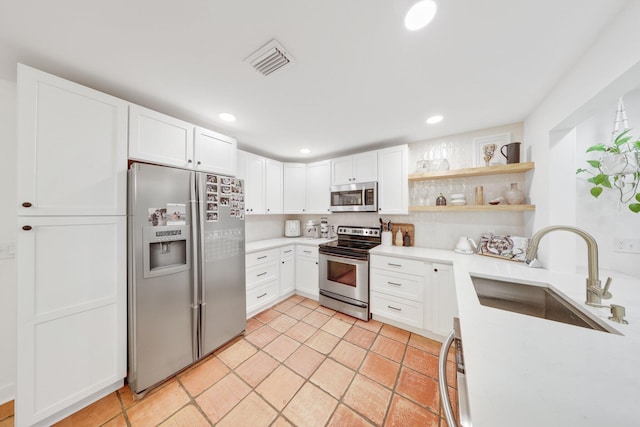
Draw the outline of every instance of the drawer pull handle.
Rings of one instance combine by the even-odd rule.
[[[390,285],[397,286],[401,286],[403,285],[399,283],[389,282],[390,281],[386,282]]]
[[[262,272],[264,273],[257,274],[257,277],[259,277],[263,276],[267,274],[267,272]]]
[[[303,250],[304,254],[305,253],[311,254],[312,252],[313,251]]]
[[[32,207],[32,203],[28,202],[24,202],[23,204],[22,202],[22,206],[26,208]]]
[[[28,225],[25,225],[21,228],[26,231],[30,231],[32,228],[32,227]]]
[[[267,293],[263,293],[262,295],[257,296],[257,299],[259,299],[267,295]]]
[[[388,308],[396,311],[400,311],[399,312],[403,310],[399,308],[398,308],[388,305]]]
[[[396,267],[402,267],[402,265],[398,264],[388,263],[389,266]]]
[[[291,250],[288,250],[284,251],[284,253],[289,253],[293,251]]]
[[[258,260],[267,258],[266,254],[265,256],[261,256],[257,258]]]

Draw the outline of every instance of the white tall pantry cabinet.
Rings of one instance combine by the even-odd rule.
[[[48,425],[120,387],[126,374],[126,215],[127,123],[128,104],[124,101],[19,64],[18,73],[18,222],[17,381],[15,407],[17,426]]]

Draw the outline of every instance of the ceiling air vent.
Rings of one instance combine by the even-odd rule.
[[[279,42],[274,39],[269,42],[246,58],[244,61],[248,63],[256,70],[265,76],[268,76],[274,72],[294,62],[293,58],[284,48]]]

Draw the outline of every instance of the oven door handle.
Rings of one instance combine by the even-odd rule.
[[[450,398],[448,392],[448,387],[446,375],[447,355],[454,341],[455,333],[453,330],[447,337],[441,348],[439,357],[438,370],[439,380],[438,382],[440,395],[446,421],[449,426],[457,426],[454,416]]]

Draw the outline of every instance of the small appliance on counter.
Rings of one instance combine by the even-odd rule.
[[[308,220],[305,224],[304,230],[304,235],[305,237],[314,238],[319,238],[321,237],[320,232],[320,228],[315,221],[311,220]]]
[[[297,237],[301,236],[301,230],[300,221],[298,220],[286,220],[285,223],[285,237]]]

